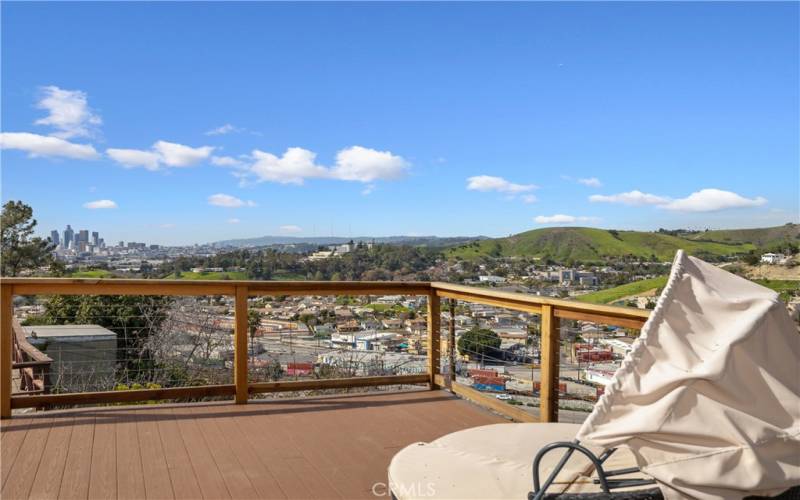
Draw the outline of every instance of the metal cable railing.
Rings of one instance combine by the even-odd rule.
[[[156,280],[90,280],[13,278],[2,280],[2,346],[9,340],[14,296],[27,296],[27,305],[59,295],[73,299],[25,309],[35,313],[26,322],[46,324],[25,326],[33,343],[42,345],[42,352],[60,353],[45,373],[51,394],[15,395],[3,399],[2,415],[9,416],[11,407],[107,403],[234,396],[239,404],[260,393],[339,389],[427,383],[432,388],[447,386],[457,394],[468,383],[470,363],[501,365],[511,381],[530,371],[530,395],[536,393],[534,374],[538,366],[540,419],[553,422],[557,416],[561,354],[560,323],[569,328],[572,321],[603,321],[627,327],[640,327],[647,315],[645,311],[581,304],[562,300],[437,283],[373,282],[183,282]],[[82,324],[101,326],[110,337],[88,335],[97,342],[88,350],[46,333],[47,327]],[[11,387],[11,362],[3,355],[1,368],[3,388]],[[109,299],[87,299],[76,306],[74,296],[125,296],[120,305]],[[376,297],[385,296],[380,307],[372,306]],[[445,303],[443,315],[441,298],[453,300]],[[44,308],[44,318],[34,317]]]

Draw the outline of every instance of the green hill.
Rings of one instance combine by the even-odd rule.
[[[626,297],[636,296],[652,290],[659,291],[665,286],[668,278],[666,275],[658,277],[644,280],[636,281],[615,287],[597,291],[576,297],[575,300],[582,302],[597,304],[612,304]],[[800,281],[794,280],[776,280],[756,279],[754,281],[779,293],[783,301],[788,301],[791,296],[800,295]]]
[[[610,304],[626,297],[640,295],[646,292],[663,288],[666,284],[667,280],[667,276],[660,277],[637,281],[579,296],[574,299],[578,301],[596,304]]]
[[[684,235],[685,238],[697,241],[710,241],[724,243],[751,243],[761,247],[767,247],[778,243],[789,242],[800,243],[800,224],[793,224],[789,223],[782,226],[763,228],[746,229],[724,230],[714,230]]]
[[[745,253],[754,248],[753,244],[740,242],[724,243],[709,241],[698,241],[667,234],[649,232],[608,230],[593,228],[563,227],[538,229],[503,238],[484,240],[456,247],[448,251],[447,255],[454,258],[472,259],[483,256],[496,257],[506,257],[523,256],[549,258],[561,262],[569,260],[584,262],[598,262],[611,258],[628,256],[649,259],[654,255],[657,260],[670,261],[678,249],[683,249],[691,254],[709,258]]]

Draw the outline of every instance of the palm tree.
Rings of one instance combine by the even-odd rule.
[[[262,316],[262,313],[257,310],[250,308],[248,311],[248,325],[250,341],[250,349],[254,356],[255,356],[254,342],[255,336],[259,328]]]

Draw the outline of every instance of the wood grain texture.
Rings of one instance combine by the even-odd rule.
[[[559,320],[555,315],[554,307],[550,305],[543,305],[541,324],[541,356],[540,413],[541,423],[558,422],[558,385],[560,353],[560,335]]]
[[[427,314],[427,369],[430,380],[430,389],[436,389],[438,386],[434,377],[440,373],[441,351],[440,333],[441,327],[441,301],[438,295],[432,293],[428,295]]]
[[[479,407],[443,391],[422,390],[399,392],[379,392],[298,399],[252,400],[246,405],[211,403],[118,406],[43,412],[2,422],[3,498],[129,498],[156,499],[293,498],[373,498],[372,486],[385,481],[389,461],[398,450],[417,441],[430,441],[448,433],[475,426],[507,421]]]

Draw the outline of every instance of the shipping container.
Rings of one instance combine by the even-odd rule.
[[[475,383],[471,386],[479,391],[496,392],[505,392],[505,385],[499,385],[483,384]]]
[[[470,377],[482,376],[487,377],[497,377],[499,373],[495,370],[489,369],[469,369],[468,373]]]
[[[560,393],[564,394],[567,392],[566,383],[567,382],[559,382],[558,387],[559,394]],[[534,383],[533,381],[533,387],[535,391],[540,391],[541,389],[541,384],[539,381],[535,381]]]

